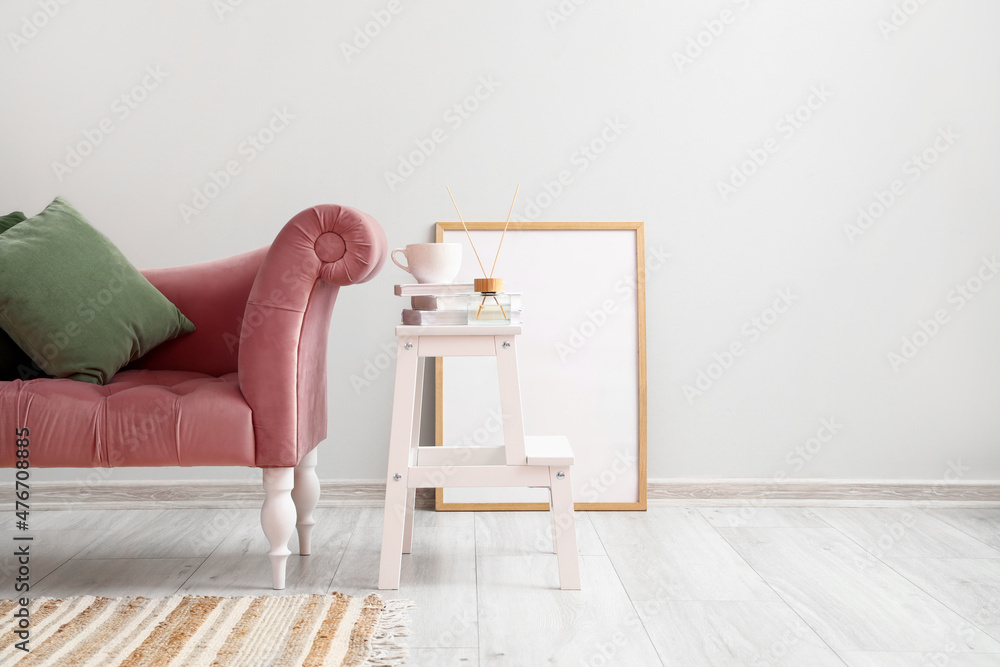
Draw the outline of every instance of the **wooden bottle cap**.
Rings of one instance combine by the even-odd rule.
[[[476,278],[474,281],[474,288],[476,292],[485,293],[494,293],[503,291],[503,279],[499,278]]]

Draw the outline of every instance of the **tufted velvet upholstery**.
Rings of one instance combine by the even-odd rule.
[[[235,465],[269,467],[291,467],[327,436],[326,355],[330,317],[339,287],[371,280],[385,262],[387,243],[380,225],[368,215],[349,207],[323,205],[305,210],[286,223],[271,246],[229,258],[190,266],[144,271],[144,275],[195,323],[197,332],[165,343],[114,376],[109,384],[102,386],[59,379],[0,382],[0,432],[10,434],[23,425],[31,429],[31,465],[35,467],[77,467]],[[0,465],[11,467],[14,461],[14,437],[0,437]]]
[[[127,370],[119,372],[104,386],[63,379],[0,383],[0,403],[20,401],[22,420],[31,430],[30,463],[35,466],[84,467],[229,465],[253,466],[255,461],[252,421],[249,407],[240,393],[236,373],[231,373],[218,377],[186,371]],[[5,424],[9,434],[15,428]]]

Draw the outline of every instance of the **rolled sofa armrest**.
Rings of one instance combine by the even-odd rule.
[[[239,386],[252,412],[256,446],[256,465],[260,467],[284,467],[297,465],[300,459],[327,436],[327,348],[331,313],[340,287],[368,281],[378,273],[386,260],[387,242],[381,226],[369,215],[348,206],[322,205],[303,210],[285,225],[270,247],[250,291],[241,328],[238,367]]]

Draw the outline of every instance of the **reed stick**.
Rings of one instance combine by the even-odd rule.
[[[502,235],[495,257],[495,258],[489,277],[492,279],[499,255],[512,214],[513,207],[516,201],[519,189],[519,184],[518,184],[515,191]]]
[[[481,314],[483,308],[488,297],[484,296],[482,301],[477,312],[476,320],[478,320]],[[495,295],[493,298],[497,304],[501,311],[501,313],[505,319],[508,318],[503,307]]]
[[[446,186],[447,190],[462,224],[467,236],[485,277],[490,277],[486,275],[485,268],[480,258],[465,222],[459,210],[455,199],[450,190],[450,187]]]

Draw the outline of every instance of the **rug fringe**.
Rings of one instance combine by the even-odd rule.
[[[408,649],[398,638],[412,634],[407,625],[409,621],[406,611],[417,606],[412,601],[404,600],[383,601],[384,609],[371,639],[371,653],[364,663],[365,667],[394,667],[405,664],[409,656]]]

